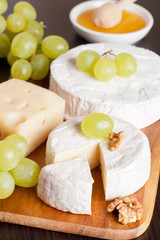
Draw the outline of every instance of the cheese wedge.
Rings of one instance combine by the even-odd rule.
[[[41,143],[45,141],[49,134],[58,124],[62,122],[64,117],[65,101],[60,97],[54,93],[48,90],[31,83],[16,79],[12,79],[7,81],[0,84],[0,140],[7,136],[14,133],[21,135],[26,139],[28,146],[28,150],[27,155],[37,148]]]
[[[97,43],[95,44],[89,44],[81,45],[70,50],[56,59],[51,66],[50,89],[58,94],[66,100],[65,119],[75,118],[76,117],[85,116],[90,113],[99,112],[111,115],[131,123],[138,128],[143,128],[160,119],[160,57],[156,54],[154,52],[127,44],[105,43]],[[115,74],[115,75],[110,81],[104,82],[97,81],[94,77],[89,74],[79,70],[76,65],[76,58],[83,50],[91,50],[95,51],[101,55],[111,50],[116,55],[123,52],[129,53],[134,56],[137,62],[137,72],[128,78],[121,77]],[[108,58],[114,59],[113,55],[107,54]]]
[[[114,127],[113,131],[117,133],[117,132],[124,131],[124,137],[120,146],[117,150],[111,152],[108,148],[108,139],[99,139],[89,138],[84,135],[83,134],[80,129],[80,125],[83,118],[80,118],[69,120],[61,124],[55,129],[51,132],[49,136],[47,141],[46,154],[46,163],[56,163],[62,161],[67,161],[74,158],[82,156],[86,156],[90,165],[91,169],[99,165],[99,158],[100,160],[100,164],[105,194],[105,199],[110,200],[115,198],[129,195],[137,191],[145,184],[149,177],[150,171],[151,156],[150,151],[149,143],[147,138],[144,133],[130,124],[119,119],[112,117],[114,123]]]
[[[40,199],[50,206],[63,211],[68,211],[75,214],[91,214],[91,205],[92,189],[92,185],[94,181],[91,175],[89,165],[86,157],[81,157],[73,160],[68,160],[70,161],[55,164],[51,164],[42,168],[40,173],[39,180],[37,188],[37,194]]]

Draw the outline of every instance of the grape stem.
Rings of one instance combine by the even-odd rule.
[[[111,48],[110,50],[106,52],[101,55],[102,57],[108,54],[115,56],[117,56],[112,52],[113,50]]]
[[[42,27],[45,28],[46,28],[46,24],[45,26],[43,21],[41,21],[39,22]]]

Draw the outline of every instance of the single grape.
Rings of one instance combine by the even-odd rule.
[[[10,32],[17,33],[23,30],[25,26],[25,21],[19,14],[13,13],[9,15],[8,14],[7,21],[7,28]]]
[[[135,59],[131,54],[126,53],[122,53],[116,56],[114,61],[117,67],[117,71],[116,74],[123,77],[128,77],[132,75],[136,72],[137,68],[137,63]]]
[[[20,60],[15,61],[12,66],[11,69],[11,74],[13,78],[17,78],[22,80],[26,80],[25,81],[29,79],[30,78],[32,73],[32,69],[31,65],[27,60],[23,59],[18,59]]]
[[[77,67],[82,71],[87,72],[91,74],[93,74],[93,68],[95,63],[100,57],[98,53],[94,51],[90,50],[84,50],[86,51],[82,51],[78,56],[76,60]]]
[[[88,137],[95,138],[104,138],[112,132],[114,125],[114,124],[111,118],[107,115],[100,113],[93,113],[88,115],[82,120],[81,125],[81,129],[84,134]]]
[[[21,158],[21,159],[18,165],[13,169],[10,172],[15,180],[15,184],[18,186],[22,187],[26,187],[26,188],[35,186],[38,182],[39,175],[40,171],[40,169],[37,163],[32,160],[31,160],[27,158]]]
[[[43,37],[44,34],[43,25],[36,21],[32,20],[28,22],[27,23],[25,29],[26,30],[31,32],[34,33],[38,43],[41,43],[41,41]]]
[[[12,41],[11,46],[11,50],[13,55],[18,57],[21,58],[28,58],[36,51],[37,43],[36,39],[33,35],[32,33],[28,32],[23,32],[18,34],[17,34]]]
[[[7,136],[4,140],[8,141],[15,145],[19,153],[20,157],[24,157],[26,155],[28,148],[28,146],[26,140],[23,136],[17,134],[14,134]]]
[[[7,60],[11,67],[12,65],[17,59],[17,57],[13,56],[12,52],[10,50],[7,55]]]
[[[9,197],[13,192],[15,188],[15,183],[14,179],[10,173],[8,172],[6,172],[0,171],[0,199],[4,199]]]
[[[4,32],[5,28],[6,30],[6,24],[7,26],[6,21],[4,17],[0,15],[0,33]]]
[[[103,82],[108,81],[115,75],[116,71],[116,66],[114,62],[110,59],[106,58],[102,58],[102,59],[97,60],[94,66],[94,70],[93,68],[95,78],[98,80]]]
[[[5,13],[8,7],[8,3],[7,0],[0,0],[0,14],[1,14]]]
[[[19,15],[22,17],[27,21],[34,20],[36,19],[37,15],[35,8],[29,3],[25,1],[21,1],[17,3],[16,3],[14,7],[14,13],[20,14]]]
[[[5,58],[7,55],[10,49],[10,41],[7,35],[3,33],[0,33],[0,58]]]
[[[6,27],[5,33],[9,38],[11,40],[12,42],[12,39],[18,34],[16,33],[10,32]]]
[[[50,61],[49,61],[48,57],[43,54],[38,54],[32,57],[30,62],[32,67],[32,73],[31,78],[34,80],[40,80],[44,78],[48,74],[50,65]]]
[[[54,35],[50,35],[50,36],[45,37],[42,41],[41,47],[42,53],[46,55],[48,57],[52,59],[54,59],[58,57],[60,55],[68,51],[69,47],[69,46],[66,40],[63,38],[59,36]]]
[[[14,168],[18,164],[20,160],[20,156],[18,151],[14,144],[11,143],[7,141],[3,140],[1,141],[0,142],[0,171],[8,171]]]

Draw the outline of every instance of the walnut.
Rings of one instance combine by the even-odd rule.
[[[138,200],[134,197],[126,197],[122,198],[118,198],[116,199],[108,205],[107,210],[107,212],[112,212],[115,210],[119,211],[118,212],[118,222],[123,223],[121,224],[126,224],[138,221],[142,219],[143,215],[143,209],[142,204],[138,202]]]
[[[120,145],[124,136],[124,131],[122,131],[118,133],[113,132],[109,134],[109,149],[112,151],[116,150]]]

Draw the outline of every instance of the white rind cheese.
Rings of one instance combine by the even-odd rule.
[[[91,207],[92,189],[92,185],[94,181],[91,175],[89,165],[87,161],[86,157],[81,157],[76,159],[65,162],[54,164],[49,165],[42,168],[40,173],[39,180],[37,188],[37,193],[40,199],[50,206],[63,211],[68,211],[75,214],[87,214],[91,215]]]
[[[53,62],[51,66],[50,89],[58,94],[66,100],[66,107],[65,118],[67,119],[81,116],[85,116],[90,113],[97,112],[105,113],[114,116],[131,123],[138,128],[143,128],[157,121],[160,117],[160,58],[158,55],[151,51],[126,44],[102,43],[97,43],[95,44],[90,44],[82,45],[72,49],[59,57]],[[100,55],[112,49],[115,55],[124,52],[132,54],[136,59],[138,65],[137,72],[129,78],[120,77],[116,75],[108,82],[100,82],[90,75],[79,70],[76,65],[76,59],[79,53],[85,50],[96,50]],[[114,57],[108,54],[108,57],[112,58]]]
[[[124,137],[119,148],[114,151],[110,151],[108,143],[104,140],[100,145],[100,161],[102,176],[103,183],[105,195],[105,200],[110,200],[114,199],[118,197],[122,197],[127,196],[139,190],[147,181],[149,177],[150,173],[151,160],[151,156],[149,144],[147,137],[141,131],[136,129],[125,122],[114,119],[114,131],[117,132],[124,131]]]
[[[72,119],[64,122],[56,127],[49,135],[47,140],[46,149],[46,164],[56,163],[58,162],[67,161],[73,159],[74,159],[83,155],[86,155],[87,158],[91,169],[97,167],[99,164],[99,143],[102,139],[87,138],[81,131],[81,122],[82,118],[78,118],[76,119]]]
[[[114,123],[114,132],[124,131],[124,137],[120,146],[116,151],[110,151],[108,148],[108,144],[107,139],[99,139],[89,138],[83,135],[80,129],[80,125],[83,118],[79,118],[75,119],[69,120],[61,124],[55,129],[51,132],[49,136],[47,141],[46,156],[46,164],[61,162],[59,161],[68,161],[70,157],[72,159],[85,155],[89,161],[91,169],[99,165],[99,158],[100,162],[103,182],[105,194],[105,199],[110,200],[115,198],[129,195],[137,191],[145,184],[149,177],[150,172],[151,158],[149,143],[147,138],[144,133],[130,124],[121,120],[116,118],[112,118]]]

